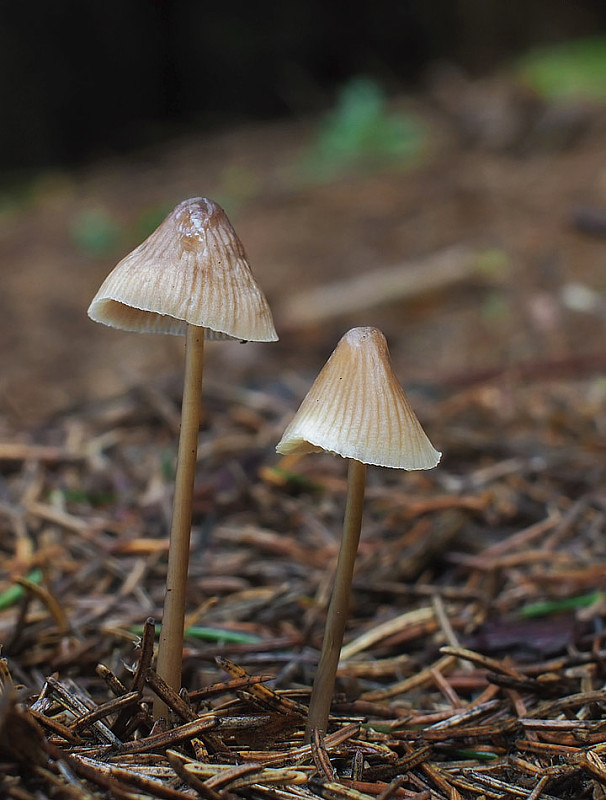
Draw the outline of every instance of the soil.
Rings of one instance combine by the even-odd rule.
[[[184,140],[123,160],[109,158],[77,173],[41,174],[21,195],[5,203],[0,222],[0,244],[4,276],[0,318],[1,396],[6,410],[28,421],[86,400],[109,396],[150,377],[180,370],[181,343],[168,338],[133,337],[91,324],[85,314],[89,301],[113,264],[141,240],[142,222],[188,196],[206,194],[223,202],[243,241],[257,277],[271,303],[282,342],[277,348],[214,348],[223,363],[251,361],[277,374],[292,367],[307,381],[348,326],[370,324],[384,328],[403,383],[424,380],[436,385],[456,374],[532,361],[603,352],[604,270],[606,183],[602,158],[606,124],[600,108],[585,112],[583,129],[566,148],[551,131],[497,143],[478,134],[471,142],[468,129],[428,103],[419,107],[427,125],[426,152],[418,165],[407,168],[361,169],[339,179],[313,185],[297,177],[296,166],[314,131],[311,123],[271,125]],[[429,257],[454,244],[469,248],[469,276],[409,299],[394,291],[393,300],[335,315],[303,328],[289,316],[289,300],[306,289]],[[98,250],[78,244],[91,214],[109,220],[119,232]],[[570,309],[564,299],[568,284],[580,284],[590,291],[584,307]],[[483,94],[472,100],[483,108]]]
[[[0,493],[2,590],[21,585],[26,591],[0,611],[5,686],[16,683],[21,704],[0,707],[0,781],[14,798],[47,797],[61,784],[66,796],[130,796],[134,779],[116,771],[112,790],[101,768],[107,742],[73,699],[86,695],[97,706],[135,686],[132,726],[115,706],[98,714],[124,741],[150,740],[144,768],[172,769],[169,788],[140,787],[141,796],[264,797],[479,797],[591,797],[604,796],[602,697],[606,501],[604,497],[606,272],[606,111],[599,107],[527,108],[508,86],[471,87],[461,116],[432,96],[414,102],[428,129],[425,152],[413,165],[360,163],[341,176],[323,181],[297,171],[301,153],[314,135],[314,121],[277,123],[187,138],[123,159],[109,157],[77,172],[44,174],[4,200],[0,213],[0,247],[4,277],[0,308]],[[133,645],[146,618],[160,616],[183,361],[182,338],[122,333],[90,322],[85,309],[106,274],[176,202],[202,193],[222,202],[244,243],[254,272],[272,307],[280,340],[277,344],[209,343],[206,368],[187,621],[224,632],[209,643],[187,640],[183,685],[198,698],[181,712],[180,725],[208,708],[229,718],[228,733],[157,743],[146,710],[154,678]],[[342,333],[356,325],[375,325],[386,333],[397,375],[444,461],[430,474],[371,469],[356,588],[330,736],[302,756],[300,702],[307,703],[338,540],[345,486],[344,464],[325,454],[284,463],[273,452],[283,428]],[[195,780],[178,759],[205,760],[211,763],[258,762],[304,766],[296,778],[259,776],[257,788],[223,789],[216,772]],[[239,693],[230,684],[208,693],[226,674],[232,680],[270,673],[275,694]],[[515,123],[496,139],[486,119],[503,106]],[[13,723],[29,743],[26,758],[5,735]],[[480,720],[448,738],[476,703]],[[95,670],[99,661],[126,685],[123,692]],[[134,756],[132,743],[116,762],[127,772]],[[159,758],[169,745],[178,750],[177,765]],[[36,778],[27,777],[23,758],[39,764]],[[531,604],[557,602],[545,616]]]

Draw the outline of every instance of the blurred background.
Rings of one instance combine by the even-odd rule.
[[[599,0],[559,4],[544,0],[410,0],[398,3],[380,0],[354,10],[345,3],[206,3],[183,0],[111,0],[101,3],[4,4],[0,12],[0,236],[2,291],[0,295],[0,407],[7,418],[28,422],[181,369],[182,342],[166,337],[137,336],[103,329],[87,320],[86,307],[104,277],[119,259],[149,234],[173,205],[189,196],[210,195],[225,207],[245,244],[253,269],[274,310],[281,341],[270,356],[266,346],[226,347],[219,355],[249,384],[281,370],[297,374],[305,386],[348,326],[374,323],[387,333],[402,382],[440,387],[463,386],[494,377],[568,375],[603,369],[606,310],[606,6]]]

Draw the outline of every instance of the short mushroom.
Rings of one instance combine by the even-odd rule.
[[[354,565],[360,536],[367,464],[410,470],[423,470],[435,467],[442,455],[432,447],[393,371],[385,337],[377,328],[353,328],[344,335],[316,379],[276,448],[281,455],[327,451],[349,459],[346,508],[333,590],[328,612],[321,655],[312,691],[307,729],[308,741],[314,730],[326,731],[350,599]]]
[[[186,335],[184,389],[167,572],[166,592],[157,663],[158,674],[177,692],[181,682],[185,603],[190,541],[192,500],[197,451],[205,338],[268,342],[277,340],[270,309],[251,272],[243,247],[223,209],[209,198],[197,197],[180,203],[145,241],[118,263],[103,283],[90,305],[88,313],[93,320],[122,330]],[[167,710],[158,702],[153,709],[156,717]]]

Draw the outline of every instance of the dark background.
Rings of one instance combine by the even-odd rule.
[[[191,129],[209,130],[246,121],[290,117],[320,111],[330,105],[335,88],[353,75],[366,74],[378,80],[389,91],[419,88],[428,65],[437,60],[453,60],[474,76],[490,70],[531,44],[593,34],[606,28],[606,4],[598,0],[569,3],[552,0],[409,0],[401,2],[378,0],[356,6],[342,2],[249,2],[209,3],[198,0],[105,0],[101,2],[65,0],[51,3],[4,3],[0,15],[0,168],[4,173],[57,165],[73,165],[101,155],[127,151]]]

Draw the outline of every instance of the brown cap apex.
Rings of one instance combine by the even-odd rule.
[[[88,314],[93,320],[124,330],[178,334],[184,334],[187,324],[207,328],[209,338],[230,338],[255,341],[276,341],[277,337],[268,305],[251,272],[242,244],[222,208],[209,198],[197,197],[179,203],[154,232],[139,246],[119,262],[103,283],[89,307]]]

